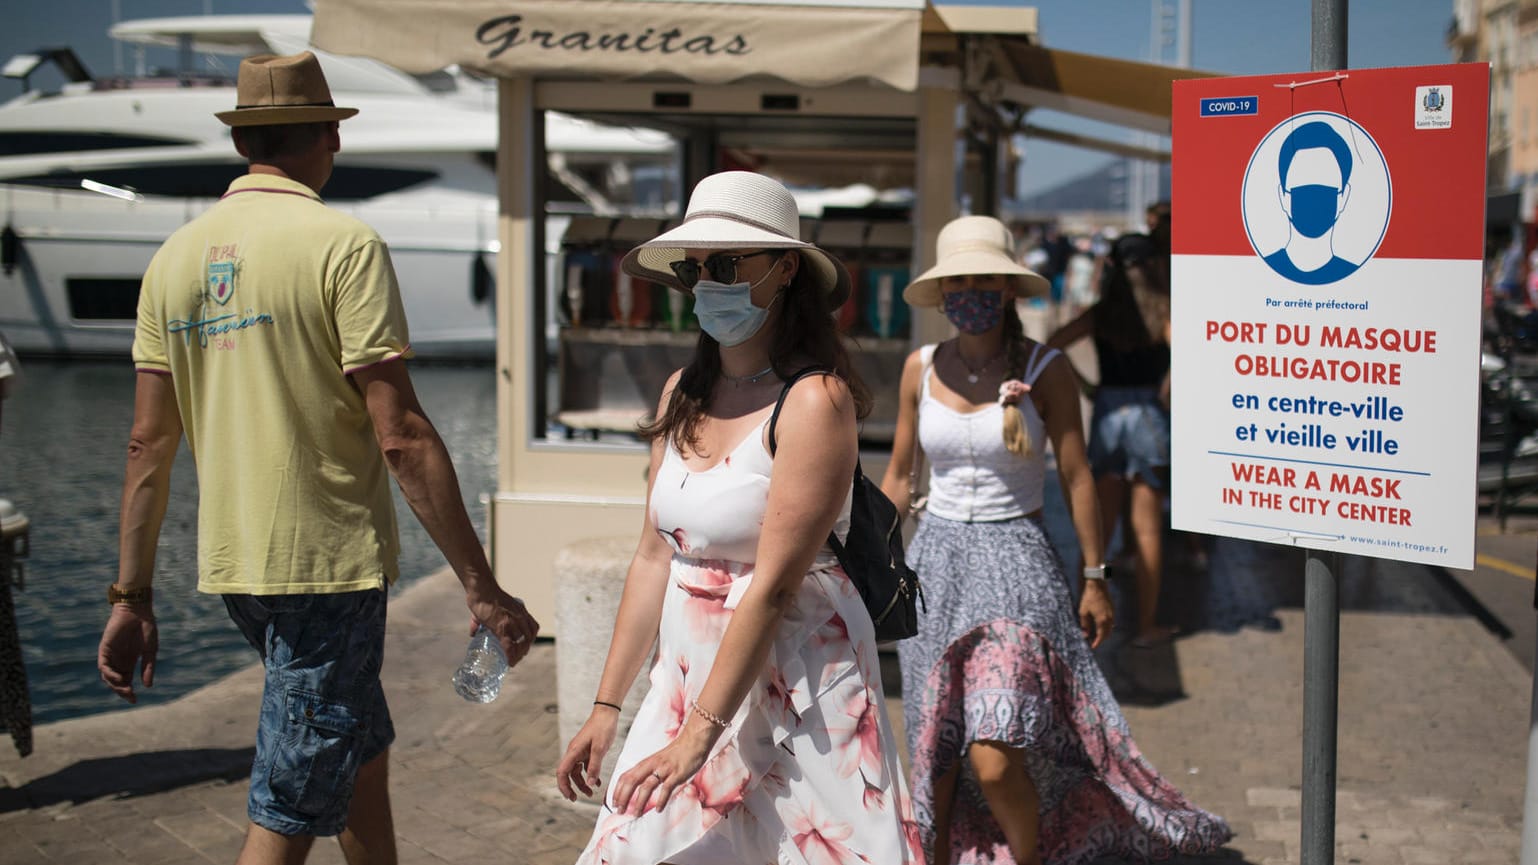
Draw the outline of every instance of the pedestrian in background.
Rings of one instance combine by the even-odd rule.
[[[292,56],[255,55],[239,65],[236,109],[218,113],[250,167],[215,206],[174,233],[154,256],[142,284],[133,354],[137,370],[134,414],[122,498],[120,564],[97,660],[102,680],[125,701],[136,702],[135,672],[146,689],[153,685],[158,639],[151,583],[174,457],[184,431],[199,474],[198,589],[223,596],[229,614],[262,658],[266,672],[248,800],[249,827],[239,863],[302,863],[316,836],[337,836],[349,863],[396,861],[386,759],[395,733],[381,683],[387,588],[397,577],[398,538],[388,479],[393,472],[409,505],[462,581],[472,618],[496,634],[512,665],[522,659],[539,627],[520,602],[499,588],[466,513],[448,452],[417,401],[404,360],[410,355],[407,325],[387,248],[371,228],[326,206],[319,197],[340,147],[339,123],[357,110],[335,107],[317,58],[306,52]]]
[[[922,862],[894,737],[886,717],[873,622],[829,544],[830,533],[848,537],[858,421],[871,402],[839,338],[833,316],[851,290],[848,272],[835,257],[799,238],[796,201],[780,183],[762,175],[734,170],[707,177],[692,192],[683,224],[629,252],[622,264],[631,275],[691,294],[702,331],[692,361],[669,379],[645,435],[651,442],[648,507],[637,551],[630,567],[592,715],[569,744],[555,774],[563,796],[592,795],[601,763],[615,738],[620,703],[648,655],[652,655],[651,687],[632,724],[592,838],[578,861],[586,865],[802,862],[903,864]]]
[[[960,335],[911,353],[904,365],[893,454],[881,487],[900,509],[910,506],[918,451],[929,463],[928,499],[908,551],[928,601],[917,635],[899,644],[914,807],[933,865],[961,863],[1087,863],[1105,856],[1156,858],[1215,850],[1232,835],[1224,821],[1192,805],[1141,756],[1092,652],[1113,626],[1112,603],[1105,586],[1096,491],[1085,453],[1077,384],[1061,353],[1026,337],[1015,309],[1016,296],[1048,292],[1047,280],[1015,262],[1007,229],[992,217],[968,216],[947,223],[938,237],[936,264],[906,288],[903,298],[913,306],[941,307]],[[1085,563],[1078,607],[1041,520],[1049,442]]]
[[[1123,546],[1132,552],[1137,598],[1136,647],[1148,647],[1165,639],[1173,632],[1156,621],[1163,566],[1163,501],[1169,478],[1170,425],[1169,414],[1169,301],[1168,268],[1155,240],[1144,234],[1128,234],[1114,242],[1104,265],[1101,299],[1051,337],[1049,345],[1062,350],[1085,338],[1092,338],[1099,371],[1099,383],[1086,387],[1094,392],[1088,456],[1098,492],[1103,537],[1109,539],[1126,514]]]
[[[10,585],[8,573],[0,576],[0,730],[9,732],[15,746],[23,758],[32,752],[32,716],[30,696]],[[19,383],[20,365],[4,334],[0,332],[0,409]],[[0,498],[0,534],[19,525],[25,517],[5,498]]]

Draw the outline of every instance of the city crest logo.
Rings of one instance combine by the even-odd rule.
[[[1429,85],[1415,87],[1415,110],[1414,128],[1418,130],[1437,129],[1448,129],[1452,126],[1453,90],[1452,85]]]

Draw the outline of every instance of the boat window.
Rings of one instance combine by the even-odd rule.
[[[9,156],[163,146],[185,145],[195,143],[189,140],[160,136],[134,135],[101,132],[73,131],[0,131],[0,156]]]
[[[6,180],[10,183],[61,188],[79,188],[81,180],[86,179],[152,196],[204,198],[216,198],[224,194],[231,182],[246,172],[244,163],[191,163],[94,169],[75,172],[58,172]],[[437,176],[434,171],[370,166],[337,166],[322,193],[327,200],[359,200],[399,191],[431,180]]]
[[[389,168],[370,166],[351,166],[337,165],[323,191],[324,197],[330,200],[363,199],[403,190],[431,180],[437,177],[437,173],[429,170]]]
[[[76,320],[135,320],[142,278],[104,277],[71,277],[66,279],[66,289],[71,317]]]

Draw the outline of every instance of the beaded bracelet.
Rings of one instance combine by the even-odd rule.
[[[691,700],[690,705],[691,709],[703,718],[714,725],[724,729],[730,726],[728,721],[701,707],[697,701]]]

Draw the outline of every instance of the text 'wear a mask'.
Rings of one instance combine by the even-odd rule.
[[[945,315],[958,330],[973,335],[987,332],[1001,323],[1003,311],[1003,292],[970,289],[960,291],[948,292],[943,295]]]
[[[773,273],[773,268],[756,282],[740,282],[729,284],[703,279],[696,283],[693,290],[695,301],[693,311],[698,319],[701,329],[724,347],[736,346],[753,337],[762,327],[767,319],[770,307],[782,297],[783,291],[776,294],[769,307],[761,308],[752,303],[751,291]]]

